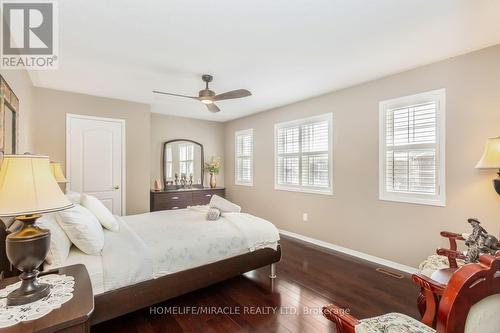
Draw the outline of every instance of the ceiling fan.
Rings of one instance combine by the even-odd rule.
[[[209,89],[209,82],[213,81],[213,76],[205,74],[201,76],[206,85],[205,89],[199,91],[198,97],[164,92],[154,90],[153,93],[160,94],[182,97],[194,99],[198,100],[205,104],[209,111],[215,113],[221,111],[219,107],[215,103],[216,101],[232,99],[240,98],[250,96],[252,95],[251,92],[245,89],[240,89],[227,92],[221,94],[217,94],[213,91]]]

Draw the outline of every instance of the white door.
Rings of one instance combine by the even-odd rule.
[[[124,164],[125,124],[124,120],[83,116],[67,114],[66,157],[66,170],[68,181],[67,190],[92,195],[100,199],[115,215],[124,215],[125,211],[124,201],[125,197],[124,189],[125,163]]]

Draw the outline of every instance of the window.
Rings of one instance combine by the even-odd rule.
[[[235,133],[235,184],[242,185],[253,186],[253,129],[239,131]]]
[[[172,160],[173,162],[172,153],[172,147],[168,146],[166,150],[166,174],[167,172],[166,177],[168,180],[172,180],[173,178],[173,167]]]
[[[379,187],[380,199],[384,200],[444,206],[445,202],[444,148],[445,144],[445,89],[434,91],[386,101],[380,103],[380,147],[379,151],[380,171]]]
[[[300,120],[277,124],[275,126],[275,188],[279,190],[286,190],[326,194],[332,194],[331,170],[332,162],[331,131],[332,133],[332,113],[322,115]]]
[[[190,144],[180,144],[179,147],[179,168],[180,176],[184,176],[188,177],[194,173],[194,145]]]

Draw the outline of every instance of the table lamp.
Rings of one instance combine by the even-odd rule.
[[[498,173],[499,177],[493,180],[494,187],[497,193],[500,195],[500,137],[492,138],[488,139],[483,155],[478,163],[477,162],[476,168],[483,169],[499,169]]]
[[[49,230],[39,228],[35,224],[36,220],[44,213],[54,212],[70,208],[74,205],[65,197],[58,185],[51,171],[49,164],[49,158],[45,156],[25,155],[5,155],[0,168],[0,217],[15,216],[17,220],[23,222],[19,231],[9,234],[6,239],[6,254],[11,263],[22,272],[20,276],[21,286],[7,295],[7,305],[19,305],[29,303],[40,299],[50,294],[50,286],[37,281],[38,268],[44,261],[50,247],[50,234]]]
[[[62,171],[61,164],[57,162],[50,162],[50,168],[53,175],[57,183],[66,183],[68,182],[64,175],[64,174]]]

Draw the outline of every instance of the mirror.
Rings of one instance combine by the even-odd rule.
[[[1,91],[0,100],[0,154],[16,154],[18,149],[18,139],[19,135],[18,131],[19,107],[19,101],[17,97],[6,82],[4,78],[0,76],[0,93]]]
[[[203,146],[199,143],[191,140],[183,139],[177,139],[165,142],[163,146],[163,163],[162,167],[164,184],[164,189],[176,189],[186,187],[203,187],[203,171],[204,159]]]

